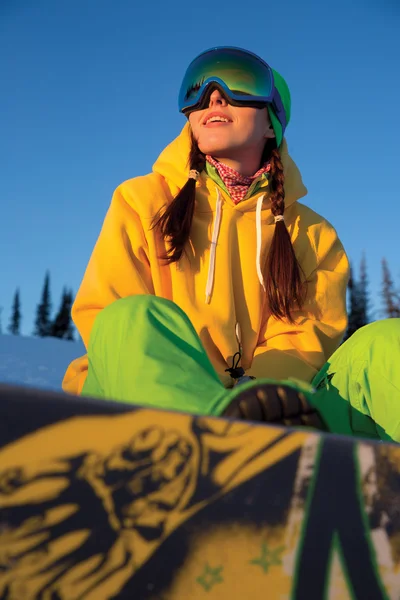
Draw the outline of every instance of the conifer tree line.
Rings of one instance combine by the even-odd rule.
[[[384,257],[381,262],[382,268],[382,279],[380,297],[382,309],[378,315],[373,314],[368,288],[368,282],[367,267],[365,255],[363,255],[359,267],[358,275],[357,277],[352,264],[350,267],[350,275],[348,287],[348,326],[345,338],[346,340],[356,331],[361,327],[377,319],[392,318],[400,318],[400,289],[396,287],[391,274],[387,260]]]
[[[60,303],[57,311],[53,316],[52,311],[52,303],[50,285],[50,275],[47,271],[44,281],[39,304],[37,305],[33,333],[34,336],[41,337],[54,337],[67,340],[74,340],[74,328],[71,317],[71,311],[73,300],[73,291],[63,287]],[[10,334],[15,335],[19,335],[21,331],[22,314],[20,290],[18,288],[15,292],[13,299],[10,321],[7,329]]]
[[[400,289],[395,285],[386,258],[382,259],[382,280],[380,296],[382,308],[378,315],[374,314],[369,296],[367,266],[365,255],[363,255],[358,270],[358,274],[355,273],[353,265],[350,265],[350,275],[348,287],[348,326],[344,340],[348,338],[361,327],[377,319],[390,318],[400,318]],[[52,304],[50,286],[50,274],[46,272],[40,301],[37,307],[33,335],[40,337],[55,337],[67,340],[74,340],[74,328],[71,317],[71,311],[73,300],[73,292],[64,286],[58,310],[52,317]],[[19,335],[21,326],[22,313],[20,292],[18,288],[14,295],[10,321],[7,329],[10,334]]]

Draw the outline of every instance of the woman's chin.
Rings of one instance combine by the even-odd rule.
[[[206,143],[202,144],[199,144],[199,148],[203,154],[214,156],[212,157],[224,156],[230,148],[230,145],[226,143]]]
[[[205,154],[211,155],[213,156],[220,153],[225,151],[232,147],[232,140],[229,135],[226,135],[226,131],[223,131],[222,128],[219,130],[215,129],[208,132],[208,135],[200,135],[198,139],[198,145],[201,151]]]

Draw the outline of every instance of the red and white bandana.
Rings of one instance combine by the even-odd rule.
[[[252,176],[248,177],[242,175],[230,167],[208,155],[207,154],[206,159],[210,164],[216,168],[234,203],[237,204],[242,201],[253,181],[261,175],[270,171],[270,163],[267,163],[262,167]]]

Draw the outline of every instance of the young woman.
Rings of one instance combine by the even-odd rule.
[[[307,193],[298,169],[288,153],[284,133],[290,118],[291,102],[288,86],[280,75],[255,54],[238,48],[220,47],[201,53],[190,65],[184,77],[179,96],[179,109],[189,120],[178,137],[161,153],[150,174],[124,182],[115,192],[73,308],[73,319],[88,349],[88,355],[71,363],[63,381],[65,391],[200,414],[226,415],[279,422],[327,427],[331,431],[400,440],[400,432],[390,413],[391,390],[381,411],[382,385],[376,398],[368,374],[388,338],[399,332],[399,323],[380,322],[366,327],[339,348],[347,324],[345,295],[348,278],[348,259],[332,225],[299,201]]]

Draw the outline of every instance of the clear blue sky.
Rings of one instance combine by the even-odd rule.
[[[357,266],[365,249],[375,308],[379,309],[380,260],[385,255],[397,281],[400,273],[399,238],[400,206],[399,184],[400,14],[395,0],[345,0],[327,1],[315,0],[248,3],[242,0],[203,4],[178,0],[143,2],[130,0],[0,0],[0,251],[1,273],[0,304],[3,308],[3,330],[8,323],[14,289],[20,286],[25,333],[30,334],[46,268],[50,270],[53,300],[57,306],[64,283],[76,292],[115,187],[125,179],[149,172],[160,151],[178,134],[185,120],[177,111],[177,93],[186,65],[201,51],[215,45],[237,45],[258,53],[286,77],[292,92],[293,113],[286,137],[309,191],[308,204],[334,224],[350,256]]]

